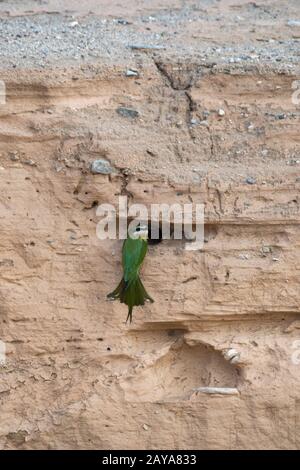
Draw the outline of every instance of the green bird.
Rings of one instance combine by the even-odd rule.
[[[139,276],[139,272],[148,248],[148,228],[139,224],[131,235],[128,234],[128,238],[123,242],[122,255],[123,278],[115,290],[106,296],[110,299],[113,300],[119,299],[121,303],[125,303],[128,307],[128,315],[126,321],[127,324],[128,318],[132,323],[132,312],[134,306],[144,305],[146,300],[147,301],[153,302],[153,300],[146,291]]]

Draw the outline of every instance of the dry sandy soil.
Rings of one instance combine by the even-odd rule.
[[[0,104],[0,337],[6,346],[6,361],[0,367],[0,448],[5,449],[103,448],[190,449],[300,449],[300,355],[297,342],[300,338],[300,247],[299,212],[300,167],[299,134],[300,96],[297,90],[300,73],[300,5],[298,0],[163,0],[9,1],[0,1],[0,79],[6,84],[6,103]],[[132,325],[125,325],[126,307],[105,299],[121,277],[121,240],[99,241],[96,235],[98,203],[117,203],[119,195],[128,195],[130,203],[203,203],[205,207],[205,242],[202,251],[186,251],[184,241],[165,240],[150,247],[142,272],[143,281],[156,303],[136,309]],[[108,160],[113,170],[109,175],[91,173],[91,163],[100,159]]]

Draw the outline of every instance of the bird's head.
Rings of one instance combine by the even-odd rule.
[[[148,227],[147,225],[143,223],[139,223],[136,227],[131,234],[131,238],[134,239],[140,239],[147,240],[148,238]]]

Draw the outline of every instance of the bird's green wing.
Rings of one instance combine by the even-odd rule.
[[[138,274],[141,265],[145,257],[147,250],[147,241],[140,239],[132,239],[129,237],[124,241],[122,253],[122,261],[124,273],[124,278],[125,282],[135,279]]]

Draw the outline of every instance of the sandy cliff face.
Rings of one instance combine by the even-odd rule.
[[[299,74],[296,49],[285,24],[276,33],[276,52],[268,42],[258,58],[247,59],[231,45],[206,59],[192,43],[189,55],[173,49],[169,36],[153,46],[148,37],[138,37],[145,23],[128,13],[134,31],[136,48],[127,46],[100,59],[70,59],[64,64],[53,56],[57,47],[47,43],[50,60],[36,65],[36,54],[15,67],[10,61],[19,48],[5,55],[1,78],[6,83],[7,104],[0,106],[0,338],[6,344],[6,362],[0,368],[0,395],[1,411],[0,444],[3,449],[72,448],[228,448],[300,448],[300,386],[297,343],[300,339],[299,246],[299,105],[292,100],[292,87]],[[205,207],[205,242],[202,251],[186,251],[184,241],[164,241],[150,247],[142,272],[143,282],[156,303],[134,310],[134,324],[125,326],[126,308],[105,298],[121,277],[121,241],[96,239],[97,205],[106,202],[117,204],[119,195],[127,195],[130,203],[204,203]],[[261,12],[246,2],[203,2],[203,10],[194,20],[207,25],[206,35],[219,14],[222,20],[221,39],[233,14],[250,15],[260,44],[270,40],[263,36],[284,2],[275,2],[277,10],[270,9],[269,2],[258,2]],[[160,29],[160,21],[176,29],[175,6],[168,19],[160,4],[153,9],[155,31]],[[25,21],[31,32],[42,23],[47,33],[65,26],[39,18]],[[108,175],[91,173],[91,164],[100,158],[109,161],[114,171]],[[183,11],[178,35],[188,35],[183,26],[195,10]],[[191,24],[195,40],[212,42],[210,37],[202,38],[196,24]],[[19,27],[19,17],[7,21],[7,32]],[[114,34],[116,25],[108,15],[106,35]],[[93,22],[78,13],[78,25],[71,26],[77,33],[84,21]],[[242,26],[238,26],[232,35],[241,35]],[[33,38],[23,39],[33,45]],[[128,70],[138,71],[129,77]]]

